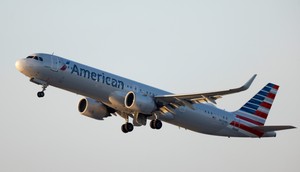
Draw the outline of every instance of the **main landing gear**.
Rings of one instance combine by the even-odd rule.
[[[124,133],[132,132],[134,128],[133,124],[129,122],[129,118],[128,114],[124,113],[122,113],[118,114],[126,120],[126,123],[121,126],[121,129],[123,132]]]
[[[160,120],[156,119],[154,121],[153,119],[150,123],[150,127],[153,129],[161,129],[162,125],[162,122]]]
[[[126,123],[121,126],[121,129],[123,133],[128,133],[133,131],[134,127],[135,126],[133,125],[138,126],[146,125],[146,119],[147,121],[146,117],[145,120],[142,124],[138,122],[141,122],[141,120],[139,121],[133,121],[133,124],[129,122],[129,114],[125,113],[117,113],[126,120]],[[162,128],[162,124],[161,120],[157,119],[157,118],[156,114],[155,117],[150,123],[150,127],[153,129],[157,129],[157,130]],[[136,118],[132,119],[134,120],[138,119]],[[141,113],[140,115],[142,115]]]
[[[37,95],[40,99],[41,98],[45,96],[44,90],[45,91],[48,85],[43,85],[42,87],[42,91],[38,92]]]
[[[132,124],[128,122],[127,122],[121,126],[122,131],[125,133],[132,132],[134,128],[133,124]],[[160,120],[156,119],[157,120],[153,120],[150,122],[150,126],[152,129],[156,129],[158,130],[162,128],[162,122]]]
[[[124,133],[127,133],[133,131],[134,127],[133,124],[132,124],[128,122],[124,124],[123,124],[121,128]]]

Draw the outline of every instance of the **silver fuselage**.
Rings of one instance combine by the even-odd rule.
[[[168,95],[172,93],[165,91],[128,79],[97,69],[57,56],[46,54],[34,54],[43,58],[43,61],[25,58],[17,61],[16,66],[19,71],[30,78],[34,78],[45,82],[49,85],[91,98],[97,100],[110,107],[124,113],[132,113],[123,105],[117,105],[112,103],[109,98],[113,94],[124,94],[124,95],[130,91],[152,97],[159,95]],[[192,104],[193,108],[182,106],[174,109],[173,112],[162,112],[157,114],[159,119],[165,122],[190,130],[206,134],[233,137],[257,137],[256,135],[244,131],[230,124],[235,120],[235,114],[233,113],[222,110],[209,103],[200,103],[196,104]],[[275,136],[275,132],[268,132],[270,133],[265,133],[263,137],[268,137]]]

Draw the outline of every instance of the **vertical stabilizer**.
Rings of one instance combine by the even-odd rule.
[[[262,89],[252,98],[242,107],[237,111],[235,112],[237,120],[238,118],[240,122],[240,123],[245,125],[248,126],[262,126],[264,125],[267,118],[273,102],[277,93],[279,86],[271,83],[269,83]]]

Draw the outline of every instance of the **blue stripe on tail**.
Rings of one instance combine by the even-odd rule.
[[[238,120],[245,125],[255,126],[259,124],[264,125],[270,109],[266,105],[266,103],[272,103],[275,97],[271,97],[273,96],[277,93],[279,86],[271,83],[269,83],[264,87],[243,106],[242,106],[238,111],[234,112],[239,118]]]

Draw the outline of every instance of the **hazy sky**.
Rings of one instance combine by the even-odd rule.
[[[191,93],[226,89],[242,85],[254,74],[259,75],[250,89],[243,93],[227,96],[217,102],[219,107],[234,111],[239,108],[268,82],[273,82],[281,86],[266,124],[288,124],[300,127],[299,99],[300,77],[300,0],[287,0],[213,1],[176,1],[153,0],[149,1],[103,1],[97,0],[73,1],[69,0],[51,1],[34,1],[0,0],[0,17],[1,27],[0,31],[1,67],[1,83],[0,156],[0,171],[24,172],[83,171],[192,171],[240,171],[251,172],[255,171],[296,172],[300,171],[300,134],[299,129],[279,132],[276,138],[258,139],[231,138],[210,136],[185,130],[163,122],[162,130],[152,130],[149,126],[136,128],[132,133],[126,134],[121,133],[121,126],[125,121],[119,117],[113,117],[100,121],[81,116],[77,110],[77,103],[83,97],[49,86],[44,99],[37,99],[36,92],[41,90],[40,86],[30,83],[27,78],[16,70],[14,64],[16,60],[36,52],[52,53],[154,86],[176,93]]]

